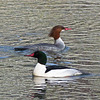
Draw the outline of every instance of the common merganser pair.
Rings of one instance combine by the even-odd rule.
[[[54,44],[43,43],[32,45],[34,46],[25,46],[22,48],[17,48],[16,46],[15,51],[21,51],[25,50],[30,49],[34,51],[35,51],[35,52],[29,55],[24,55],[27,56],[34,57],[38,59],[38,62],[35,67],[33,73],[35,76],[48,77],[65,77],[72,76],[81,75],[84,73],[79,70],[72,68],[71,68],[64,66],[58,66],[54,65],[50,66],[46,66],[47,58],[45,53],[41,51],[51,51],[56,52],[54,51],[58,52],[64,49],[65,47],[65,45],[63,41],[60,37],[60,32],[63,30],[71,30],[71,28],[66,28],[60,25],[57,26],[53,27],[49,35],[49,36],[54,38],[55,41]]]

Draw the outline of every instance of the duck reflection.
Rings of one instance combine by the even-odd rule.
[[[77,80],[87,76],[88,75],[82,75],[78,76],[66,77],[55,78],[45,77],[41,77],[33,76],[33,80],[34,84],[40,85],[48,83],[54,83],[52,84],[56,83],[60,84],[61,83],[67,83],[77,81]]]
[[[49,84],[53,85],[54,86],[59,85],[63,85],[67,83],[73,82],[78,79],[80,79],[80,77],[73,77],[59,78],[54,78],[40,77],[33,76],[34,88],[34,93],[31,93],[27,96],[31,98],[31,100],[34,100],[36,98],[41,99],[45,99],[46,98],[47,86]]]
[[[79,83],[83,83],[91,85],[88,83],[88,80],[85,80],[84,77],[88,77],[92,75],[81,75],[79,76],[68,77],[60,78],[55,78],[43,77],[39,77],[33,76],[34,89],[31,89],[33,90],[29,93],[28,97],[32,99],[31,100],[37,99],[36,98],[45,100],[46,98],[47,93],[48,89],[48,86],[59,86],[57,87],[61,86],[67,88],[65,87],[69,88],[69,84],[71,84],[76,83],[74,84]],[[67,89],[66,91],[68,91]]]

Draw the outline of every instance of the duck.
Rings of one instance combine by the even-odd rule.
[[[28,57],[33,57],[38,59],[38,61],[34,69],[33,74],[34,76],[45,77],[49,77],[53,78],[58,77],[67,77],[81,75],[84,73],[81,71],[73,68],[65,67],[67,66],[54,65],[56,64],[52,65],[46,66],[47,61],[47,57],[45,53],[42,51],[36,51],[33,53],[28,55],[24,55]]]
[[[64,42],[61,38],[60,35],[61,31],[71,30],[71,28],[68,28],[61,25],[57,25],[55,26],[51,29],[51,30],[49,34],[49,37],[53,37],[54,39],[54,44],[46,43],[42,43],[31,45],[23,46],[19,47],[15,47],[14,50],[17,51],[22,51],[27,50],[36,51],[40,50],[39,51],[54,52],[59,52],[65,49],[66,47]]]

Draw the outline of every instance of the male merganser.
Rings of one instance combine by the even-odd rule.
[[[55,65],[47,66],[45,65],[47,61],[47,58],[45,53],[41,51],[35,51],[35,52],[29,55],[24,55],[27,56],[34,57],[38,59],[38,62],[35,67],[33,73],[33,75],[37,76],[46,77],[63,77],[72,76],[81,75],[84,73],[76,69],[63,66],[59,66]]]
[[[44,43],[37,44],[31,45],[20,47],[15,47],[14,50],[17,51],[23,51],[28,49],[34,51],[39,51],[37,50],[41,51],[45,51],[50,52],[48,51],[54,52],[58,52],[63,50],[63,48],[64,50],[66,46],[65,45],[63,41],[60,37],[60,32],[64,30],[71,30],[71,28],[67,28],[60,25],[58,25],[52,28],[50,34],[49,32],[49,36],[54,38],[54,44]]]

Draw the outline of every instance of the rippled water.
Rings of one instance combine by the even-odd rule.
[[[20,0],[22,1],[14,0],[1,0],[0,3],[0,100],[68,100],[99,100],[100,98],[100,41],[100,0],[57,0],[58,1],[52,0]],[[66,26],[73,29],[66,32],[61,32],[61,37],[64,41],[66,45],[70,48],[69,51],[62,53],[62,59],[58,60],[53,58],[55,57],[48,56],[48,65],[55,64],[67,65],[70,67],[76,68],[92,74],[93,75],[81,77],[72,77],[56,79],[51,78],[47,79],[39,77],[32,77],[32,72],[37,61],[32,58],[25,57],[13,51],[13,47],[17,46],[40,43],[42,42],[49,43],[53,43],[53,39],[48,37],[48,34],[51,28],[56,25],[61,25]]]

